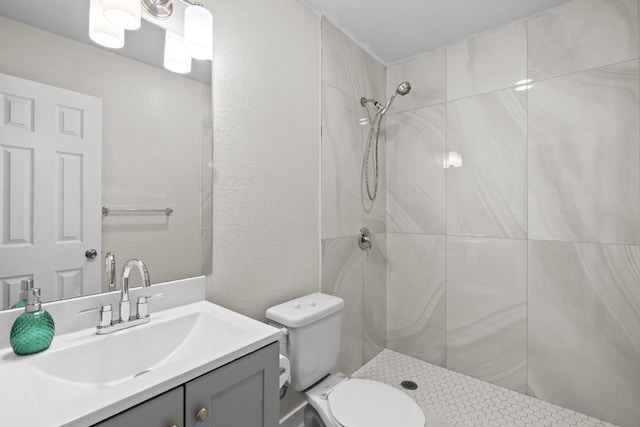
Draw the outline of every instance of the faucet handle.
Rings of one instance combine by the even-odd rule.
[[[147,295],[143,295],[138,297],[137,302],[137,317],[138,319],[150,316],[149,315],[148,308],[148,301],[152,299],[163,297],[162,293],[158,294],[152,295],[151,296]]]
[[[98,329],[107,327],[111,325],[112,321],[112,304],[105,304],[97,307],[86,309],[79,311],[79,314],[84,314],[96,311],[99,311],[99,323],[97,327]]]
[[[367,249],[372,249],[371,233],[370,232],[366,227],[362,227],[358,234],[357,235],[358,244],[359,246],[363,251]]]
[[[155,299],[163,297],[163,293],[158,293],[160,294],[150,295],[142,295],[138,297],[138,303],[143,303],[148,301],[149,300]]]

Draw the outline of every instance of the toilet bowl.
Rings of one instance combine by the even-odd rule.
[[[425,427],[425,417],[421,409],[414,400],[402,392],[381,382],[362,379],[350,379],[338,374],[329,377],[303,394],[309,405],[314,410],[305,409],[305,427],[389,427],[393,426],[412,427]]]
[[[289,359],[290,375],[289,386],[302,394],[308,403],[305,413],[305,427],[425,427],[425,416],[416,402],[403,392],[380,382],[369,380],[348,378],[341,374],[329,375],[337,362],[340,344],[341,314],[345,303],[340,298],[320,293],[316,293],[280,304],[267,310],[266,316],[271,324],[282,329],[286,335],[280,352]]]

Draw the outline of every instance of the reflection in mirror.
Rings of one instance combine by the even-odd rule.
[[[125,47],[119,51],[103,48],[88,40],[89,3],[75,0],[58,1],[53,11],[36,1],[18,2],[1,0],[0,11],[0,309],[6,309],[20,299],[20,280],[32,279],[47,301],[110,290],[105,269],[105,255],[110,252],[116,255],[116,288],[121,287],[120,266],[131,257],[143,260],[149,269],[153,283],[206,274],[211,267],[211,170],[209,166],[212,155],[211,61],[192,60],[192,73],[182,76],[163,69],[165,30],[145,18],[139,31],[126,31]],[[183,10],[186,5],[175,0],[174,9]],[[103,216],[103,206],[111,211]],[[134,287],[140,278],[132,278]]]

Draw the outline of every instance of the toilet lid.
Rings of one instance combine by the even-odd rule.
[[[338,384],[328,396],[329,407],[333,417],[344,427],[387,427],[392,426],[415,427],[425,427],[425,418],[421,409],[414,400],[402,392],[390,386],[376,381],[357,379],[349,379]]]

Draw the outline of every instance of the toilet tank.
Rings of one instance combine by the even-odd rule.
[[[299,392],[305,390],[330,373],[337,363],[340,347],[341,321],[344,302],[341,298],[321,293],[316,293],[291,300],[268,309],[265,315],[272,325],[287,328],[288,334],[284,355],[289,358],[291,366],[291,387]]]

